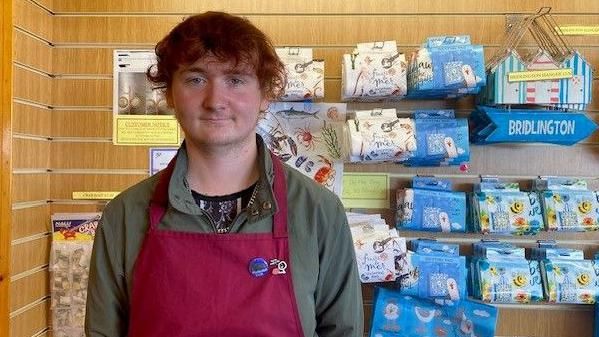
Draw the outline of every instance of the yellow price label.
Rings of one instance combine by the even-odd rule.
[[[508,81],[510,82],[533,81],[552,80],[556,79],[573,78],[573,70],[569,68],[567,69],[539,70],[532,71],[512,72],[508,73]]]
[[[343,173],[343,183],[342,202],[346,208],[389,208],[390,204],[389,197],[389,178],[388,174],[376,173]]]
[[[120,192],[113,192],[91,191],[84,191],[82,192],[72,192],[72,199],[77,200],[110,200],[117,196]]]
[[[556,31],[561,35],[599,35],[599,26],[559,26],[561,27],[556,27]]]

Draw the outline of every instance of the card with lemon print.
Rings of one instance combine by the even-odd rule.
[[[599,230],[599,204],[596,192],[588,191],[578,191],[567,190],[563,191],[546,191],[542,192],[545,218],[548,230],[567,231],[594,231]]]
[[[556,259],[552,260],[544,260],[541,264],[544,275],[544,288],[549,302],[558,303],[587,304],[595,304],[595,298],[599,295],[599,289],[596,284],[597,279],[595,267],[592,261],[588,260],[577,260]]]
[[[479,228],[482,233],[490,233],[520,235],[529,235],[538,233],[544,226],[539,199],[537,194],[533,192],[515,192],[480,192],[476,193],[477,204],[475,205],[478,213]]]
[[[514,259],[510,261],[497,259],[480,259],[476,261],[475,267],[478,273],[480,299],[486,302],[499,303],[528,303],[543,300],[543,294],[539,267],[537,261],[528,261],[524,259]]]

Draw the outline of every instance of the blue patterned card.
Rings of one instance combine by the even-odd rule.
[[[461,301],[432,301],[398,293],[397,291],[377,287],[375,290],[372,323],[369,336],[374,337],[413,337],[432,336],[455,337],[493,337],[495,333],[498,309],[492,306],[467,300]]]

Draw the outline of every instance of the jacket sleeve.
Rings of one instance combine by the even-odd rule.
[[[361,286],[358,275],[353,242],[344,209],[337,198],[335,208],[326,212],[325,219],[331,223],[322,224],[329,229],[324,239],[316,297],[316,304],[317,334],[321,337],[354,337],[363,336],[363,308]]]
[[[125,337],[128,329],[128,303],[127,288],[124,270],[123,256],[124,248],[124,238],[114,235],[114,224],[105,216],[110,212],[107,206],[95,237],[91,260],[87,299],[85,325],[85,333],[87,337]]]

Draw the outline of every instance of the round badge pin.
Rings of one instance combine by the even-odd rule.
[[[269,269],[268,263],[265,259],[260,257],[256,257],[251,260],[249,264],[249,272],[255,277],[261,277],[267,274]]]

